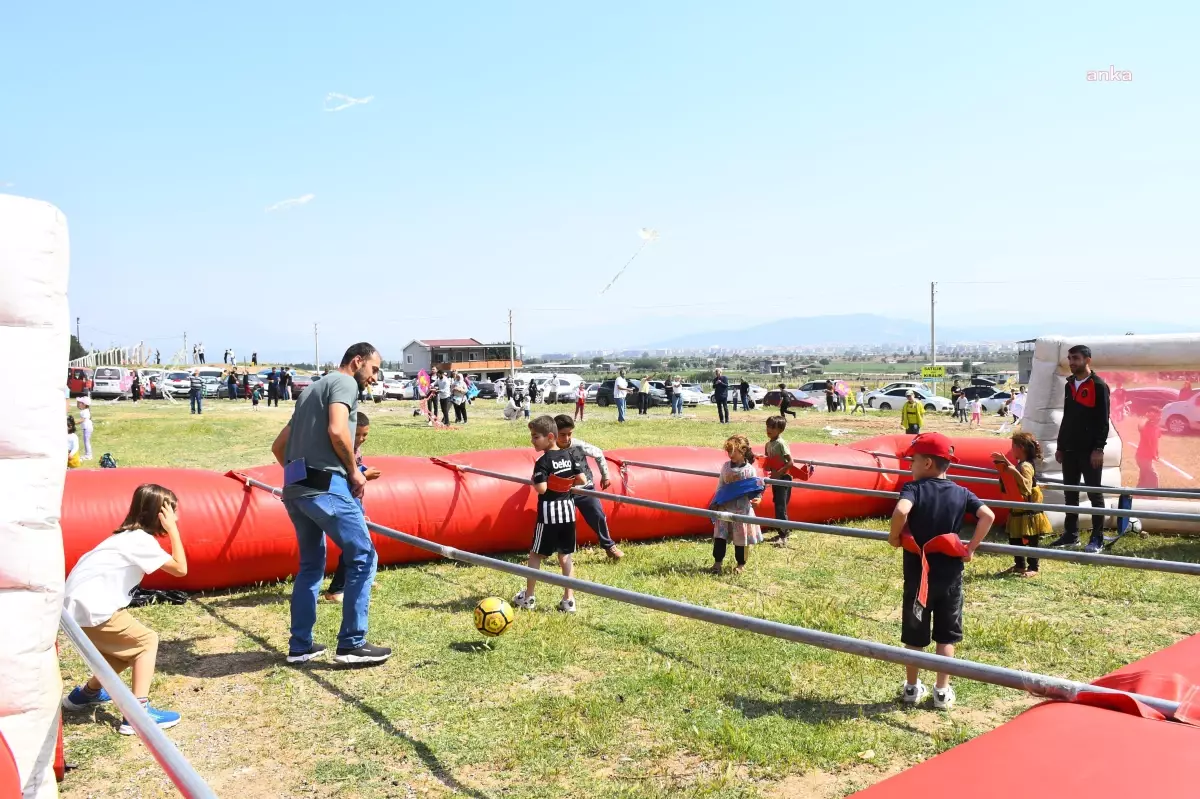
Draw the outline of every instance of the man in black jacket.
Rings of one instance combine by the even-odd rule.
[[[1068,349],[1068,365],[1072,373],[1065,387],[1064,411],[1057,441],[1056,461],[1062,465],[1063,483],[1070,485],[1080,485],[1100,486],[1105,446],[1109,434],[1110,394],[1107,384],[1091,370],[1091,351],[1087,346],[1077,345]],[[1051,546],[1056,548],[1078,544],[1078,514],[1066,514],[1063,534]],[[1097,553],[1103,548],[1105,515],[1092,515],[1092,536],[1084,551]],[[1093,507],[1104,507],[1104,494],[1088,492],[1088,497]],[[1064,493],[1066,504],[1078,506],[1080,492],[1068,491]]]

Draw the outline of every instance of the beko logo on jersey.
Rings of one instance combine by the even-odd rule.
[[[560,460],[552,459],[551,462],[551,467],[556,470],[569,468],[572,466],[572,462],[570,458]]]

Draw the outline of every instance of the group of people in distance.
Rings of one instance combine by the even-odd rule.
[[[288,663],[302,664],[326,655],[313,633],[326,562],[326,536],[339,545],[342,555],[326,598],[343,604],[334,661],[341,664],[375,665],[387,662],[392,650],[367,641],[370,596],[378,558],[366,525],[362,501],[367,483],[381,475],[361,461],[370,421],[357,409],[361,390],[378,379],[381,355],[365,341],[348,348],[338,368],[305,390],[271,448],[284,473],[283,501],[296,534],[300,561],[291,596]],[[912,480],[904,484],[890,521],[888,544],[903,549],[901,643],[921,651],[933,643],[939,655],[952,656],[963,635],[963,570],[993,526],[995,515],[973,492],[946,477],[956,458],[949,438],[937,432],[916,435],[904,455],[911,460]],[[127,611],[131,592],[146,575],[160,569],[176,577],[187,574],[187,558],[179,531],[179,500],[168,488],[148,483],[135,489],[128,514],[115,533],[81,558],[67,578],[65,608],[117,673],[132,669],[132,690],[156,724],[166,729],[180,722],[180,714],[148,704],[159,638]],[[528,563],[534,569],[555,554],[565,576],[573,576],[577,516],[582,515],[613,562],[624,556],[611,537],[603,507],[596,497],[572,492],[596,487],[588,458],[597,464],[601,490],[611,486],[604,452],[575,436],[575,420],[565,414],[537,416],[528,423],[531,443],[538,455],[532,474],[537,506]],[[1099,485],[1108,428],[1108,389],[1091,370],[1087,347],[1072,348],[1063,421],[1055,455],[1069,484]],[[749,439],[736,434],[725,441],[726,461],[720,471],[711,508],[740,518],[717,517],[713,524],[713,572],[720,575],[731,540],[738,574],[746,568],[748,548],[765,540],[755,513],[765,489]],[[775,520],[787,521],[794,461],[786,439],[787,418],[776,414],[765,421],[764,473],[771,478]],[[1042,500],[1034,466],[1041,458],[1040,444],[1027,432],[1013,434],[1008,450],[991,455],[997,469],[1029,503]],[[1036,548],[1051,526],[1044,513],[1033,509],[1012,511],[1005,526],[1011,544]],[[94,675],[63,698],[66,710],[83,710],[111,699]],[[908,705],[919,703],[929,692],[915,667],[907,667],[900,698]],[[935,709],[952,707],[956,696],[946,673],[937,673],[931,694]],[[531,577],[514,599],[515,606],[529,611],[537,606],[537,580]],[[1038,558],[1016,557],[1010,572],[1027,578],[1038,574]],[[1076,540],[1078,516],[1067,515],[1066,530],[1055,546]],[[971,539],[965,545],[958,535],[968,513],[978,520]],[[578,602],[569,588],[556,607],[564,613],[576,613]],[[1093,516],[1093,543],[1102,534],[1103,516]],[[118,732],[133,735],[134,727],[123,719]],[[786,543],[789,531],[779,528],[777,541]],[[1095,505],[1103,504],[1101,494],[1090,494]],[[157,539],[167,538],[169,552]]]

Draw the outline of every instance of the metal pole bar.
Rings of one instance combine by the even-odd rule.
[[[885,467],[857,465],[808,459],[804,459],[797,459],[798,463],[816,466],[872,473],[902,475],[911,476],[911,470],[895,469]],[[999,476],[995,475],[990,479],[985,478],[955,475],[948,476],[956,482],[995,485],[999,485]],[[657,468],[658,464],[622,459],[618,462],[648,468]]]
[[[64,609],[60,619],[61,627],[126,719],[134,727],[142,741],[185,798],[189,799],[216,799],[216,795],[164,732],[152,720],[130,690],[106,661],[75,620]]]
[[[460,561],[654,610],[840,652],[949,674],[967,679],[1014,688],[1037,696],[1073,702],[1081,693],[1094,693],[1131,696],[1172,719],[1181,704],[1161,698],[1131,693],[1061,678],[933,654],[746,616],[555,574],[446,546],[368,522],[368,528],[381,535],[449,559]],[[238,479],[251,486],[279,494],[279,489],[239,475]],[[579,490],[581,494],[605,496],[595,492]],[[528,483],[523,477],[512,480]]]
[[[600,500],[634,505],[712,519],[760,524],[768,523],[769,527],[887,542],[888,533],[858,528],[785,520],[716,511],[633,497],[625,497],[574,487],[572,493],[594,497]],[[1049,549],[985,542],[977,550],[986,554],[1031,557],[1075,563],[1200,576],[1200,563],[1181,562],[1054,549]],[[453,469],[525,485],[532,485],[529,479],[444,461],[434,458],[434,462]],[[837,489],[845,491],[845,487],[825,487],[821,489]],[[798,482],[791,486],[809,484]]]
[[[1160,511],[1102,508],[1043,503],[990,499],[985,501],[990,507],[1020,510],[1036,510],[1124,518],[1178,521],[1200,523],[1200,514]],[[801,481],[783,481],[766,478],[765,484],[787,487],[796,487],[880,498],[899,498],[899,492],[839,486]],[[625,461],[629,464],[663,471],[684,473],[717,478],[720,473],[632,461]]]

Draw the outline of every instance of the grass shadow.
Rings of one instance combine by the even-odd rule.
[[[296,669],[296,673],[305,676],[331,695],[352,706],[378,726],[385,733],[406,743],[420,759],[428,771],[448,790],[478,799],[491,799],[488,795],[459,782],[440,761],[434,751],[424,742],[399,729],[380,711],[363,699],[344,690],[317,672],[326,668],[302,667]],[[284,662],[284,653],[274,649],[265,638],[228,619],[207,603],[197,602],[200,607],[222,625],[239,633],[255,643],[277,663]]]
[[[243,594],[208,599],[207,604],[227,608],[248,608],[287,603],[290,601],[290,593],[281,593],[277,591],[264,589]]]
[[[454,642],[447,646],[453,651],[468,654],[477,654],[485,652],[491,652],[494,648],[491,638],[486,640]]]
[[[670,651],[650,642],[639,640],[638,636],[624,633],[609,629],[603,626],[584,622],[584,626],[601,633],[612,636],[617,639],[653,652],[664,658],[699,671],[702,667],[683,655]]]
[[[771,716],[778,716],[791,721],[799,721],[814,725],[828,722],[849,721],[860,718],[884,723],[906,732],[928,736],[927,732],[893,717],[895,713],[902,711],[903,707],[898,700],[867,703],[852,703],[824,700],[787,699],[777,701],[727,694],[722,698],[725,703],[748,719],[756,719]]]
[[[473,595],[463,598],[446,600],[437,602],[414,602],[402,604],[401,609],[424,610],[451,613],[471,612],[481,600],[486,598],[482,595]]]

